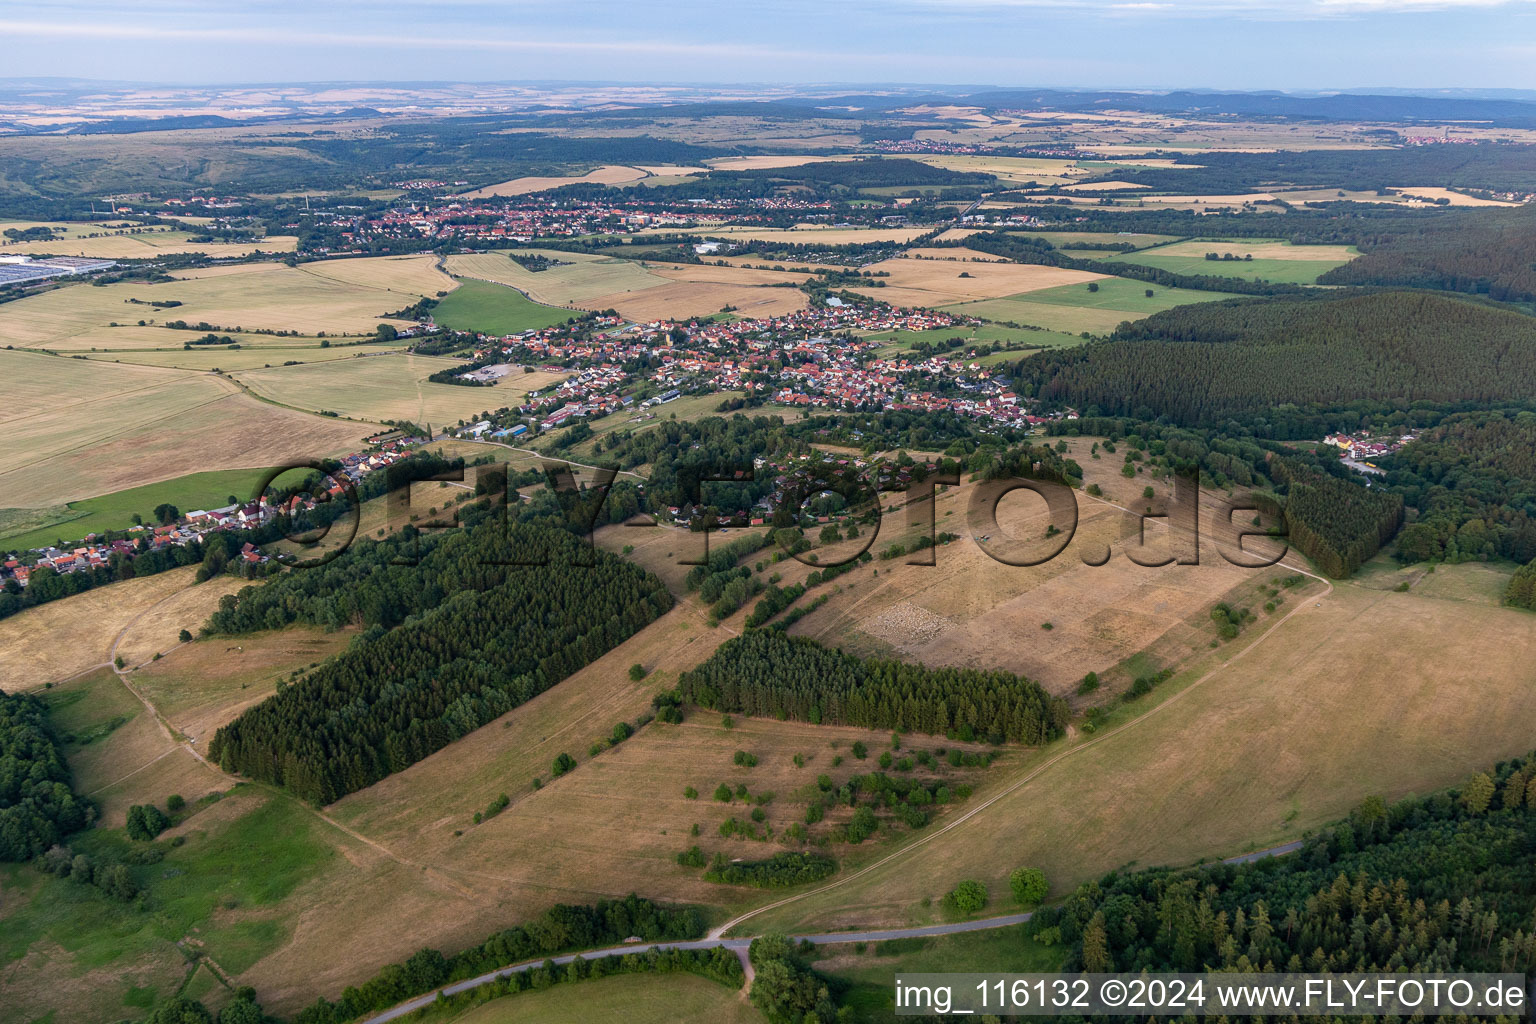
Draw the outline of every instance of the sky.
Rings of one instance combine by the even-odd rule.
[[[525,81],[884,83],[1111,88],[1193,88],[1311,90],[1367,87],[1536,89],[1536,0],[753,0],[134,0],[0,0],[0,77],[54,76],[196,84],[317,81]]]

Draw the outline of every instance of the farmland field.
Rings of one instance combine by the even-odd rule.
[[[50,507],[207,470],[267,466],[290,459],[319,457],[353,448],[366,431],[358,426],[264,404],[240,392],[234,383],[213,375],[0,350],[0,397],[4,402],[0,420],[13,443],[0,458],[0,491],[7,507]]]
[[[928,231],[922,227],[888,228],[833,228],[810,225],[802,225],[792,229],[742,226],[704,227],[685,229],[686,233],[696,234],[715,238],[755,240],[771,243],[826,245],[843,245],[882,242],[905,243]]]
[[[1357,255],[1350,247],[1333,245],[1299,246],[1285,242],[1249,241],[1230,242],[1192,240],[1149,249],[1126,255],[1108,255],[1102,258],[1106,264],[1125,262],[1157,268],[1180,274],[1225,276],[1279,283],[1312,284],[1322,273],[1348,262]],[[1234,258],[1211,260],[1204,257],[1207,252]]]
[[[1089,292],[1086,285],[1072,285],[1022,293],[998,299],[963,303],[947,308],[952,312],[1000,321],[1027,323],[1066,333],[1082,332],[1107,333],[1124,321],[1139,319],[1159,311],[1188,303],[1214,301],[1236,297],[1228,293],[1162,287],[1124,278],[1111,278],[1098,281],[1099,291]]]
[[[526,269],[502,252],[458,255],[448,258],[447,267],[456,277],[486,280],[512,287],[524,293],[536,302],[559,306],[584,306],[593,297],[617,292],[636,291],[665,284],[666,280],[650,273],[634,261],[619,258],[533,249],[525,251],[531,255],[542,255],[565,264],[535,273]]]
[[[635,167],[614,165],[603,165],[581,175],[563,176],[526,176],[462,193],[465,198],[477,198],[501,196],[517,196],[579,183],[592,183],[610,185],[632,182],[644,178],[648,172]]]
[[[507,335],[556,325],[581,315],[581,311],[542,305],[529,299],[511,286],[472,279],[466,279],[433,310],[435,323],[454,330],[479,332],[495,335]]]
[[[521,383],[526,376],[539,387],[553,379],[549,374],[510,374],[491,387],[474,387],[436,383],[425,379],[432,373],[461,365],[458,360],[405,353],[361,356],[357,358],[236,372],[234,376],[258,395],[289,406],[316,411],[329,411],[355,419],[378,422],[388,420],[421,423],[450,424],[478,413],[520,403],[528,389]]]
[[[648,271],[666,282],[659,287],[597,296],[584,301],[592,309],[613,308],[631,320],[683,319],[714,314],[731,305],[741,317],[766,317],[780,315],[803,308],[808,304],[807,296],[795,286],[807,279],[806,275],[744,268],[683,264],[652,264]]]
[[[17,242],[0,237],[0,255],[73,256],[107,259],[147,259],[174,253],[198,253],[217,258],[244,256],[256,252],[291,252],[296,248],[297,237],[276,235],[245,242],[191,242],[196,232],[158,226],[111,227],[111,219],[95,224],[82,224],[74,222],[0,221],[0,230],[42,227],[64,228],[52,241]]]
[[[112,323],[136,325],[142,319],[152,326],[172,321],[207,322],[224,334],[236,328],[295,331],[304,335],[372,333],[388,314],[440,290],[453,289],[454,281],[433,268],[432,257],[382,258],[318,261],[291,268],[279,263],[240,264],[173,272],[176,280],[160,283],[128,281],[101,287],[69,285],[0,306],[0,342],[12,346],[80,349],[120,347],[116,332],[135,328],[111,328]],[[148,302],[180,302],[169,309],[150,306]],[[182,341],[191,341],[197,334],[180,332]]]
[[[853,289],[874,298],[900,306],[939,307],[962,302],[1011,296],[1026,292],[1083,284],[1101,278],[1098,274],[1047,266],[1000,262],[984,259],[967,262],[959,258],[921,259],[903,256],[882,261],[867,268],[870,272],[887,274],[881,288]],[[967,250],[931,250],[964,254]]]
[[[911,348],[922,341],[933,345],[958,337],[966,340],[968,344],[1002,344],[1014,342],[1029,346],[1056,347],[1069,347],[1081,344],[1083,339],[1079,336],[1040,329],[1010,328],[995,324],[988,324],[975,328],[961,326],[923,331],[893,331],[869,335],[870,339],[888,343],[880,352],[887,357]],[[1017,353],[1009,358],[1019,358],[1023,353]]]

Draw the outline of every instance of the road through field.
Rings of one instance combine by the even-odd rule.
[[[648,944],[634,943],[522,962],[454,983],[402,1003],[364,1020],[360,1024],[386,1024],[435,1003],[439,995],[452,996],[540,966],[551,960],[556,965],[567,965],[579,957],[585,960],[601,959],[651,950],[696,950],[727,948],[742,957],[750,985],[751,969],[745,957],[753,939],[749,937],[724,938],[713,932],[705,939]],[[1033,916],[1031,911],[989,918],[925,926],[852,932],[836,932],[790,936],[793,941],[805,941],[817,945],[885,941],[894,939],[932,937],[1003,928],[1027,922]],[[1293,852],[1302,845],[1299,841],[1228,859],[1222,863],[1241,864]]]

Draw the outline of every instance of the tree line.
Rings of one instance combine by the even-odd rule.
[[[93,803],[72,790],[72,772],[46,721],[46,706],[31,695],[0,693],[0,862],[25,862],[61,842],[63,838],[93,823],[96,813]]]
[[[778,630],[753,630],[725,642],[707,661],[681,675],[678,688],[684,698],[701,706],[726,712],[810,722],[950,735],[965,741],[980,737],[999,742],[1041,744],[1061,736],[1070,713],[1065,701],[1050,696],[1032,680],[1007,672],[952,668],[935,669],[893,661],[857,658]]]

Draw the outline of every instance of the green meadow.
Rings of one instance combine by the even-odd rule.
[[[542,305],[533,301],[511,287],[473,279],[461,279],[459,286],[442,299],[433,312],[435,322],[451,329],[505,335],[557,325],[582,314],[578,311]]]

